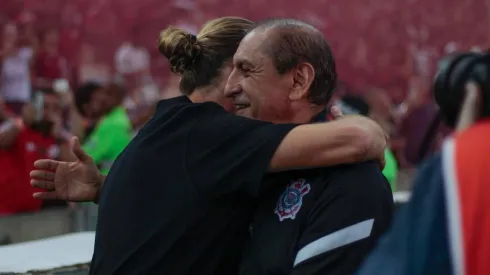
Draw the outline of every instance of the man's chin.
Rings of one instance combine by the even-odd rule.
[[[251,113],[250,107],[246,107],[248,108],[241,108],[236,110],[235,113],[236,115],[249,118],[253,118],[252,114]]]

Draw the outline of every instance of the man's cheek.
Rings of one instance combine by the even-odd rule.
[[[234,114],[236,113],[236,109],[234,104],[233,101],[229,100],[225,100],[222,105],[225,110],[229,112]]]

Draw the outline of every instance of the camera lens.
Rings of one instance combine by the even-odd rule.
[[[462,103],[464,98],[465,86],[469,81],[475,82],[480,88],[484,98],[484,107],[482,111],[482,116],[489,116],[489,112],[488,95],[490,79],[490,60],[488,54],[472,53],[466,53],[447,56],[440,60],[438,64],[438,71],[435,77],[433,91],[435,99],[441,110],[443,119],[448,126],[453,127],[455,126],[460,112]]]

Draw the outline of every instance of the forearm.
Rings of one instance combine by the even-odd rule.
[[[314,124],[298,126],[289,133],[278,148],[271,162],[271,169],[275,171],[299,168],[321,167],[362,161],[370,158],[374,158],[378,153],[382,153],[386,144],[384,133],[378,125],[367,119],[363,120],[342,119],[328,123]]]

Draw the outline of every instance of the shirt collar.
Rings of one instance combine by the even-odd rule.
[[[311,123],[326,122],[330,120],[330,115],[326,108],[312,118]]]
[[[106,117],[110,117],[117,116],[123,114],[127,113],[126,112],[124,107],[119,105],[120,106],[117,106],[110,111],[106,116]]]

